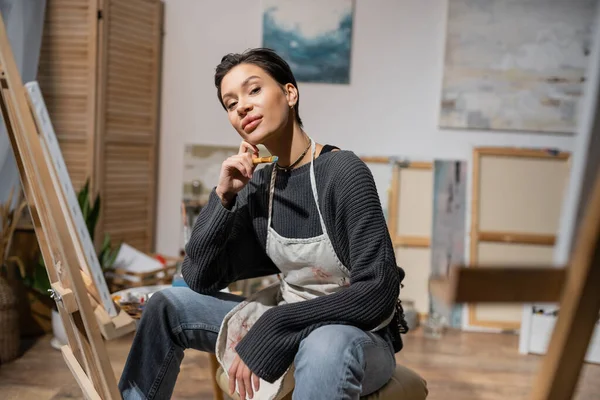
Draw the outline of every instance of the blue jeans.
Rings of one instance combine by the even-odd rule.
[[[155,293],[148,302],[139,325],[118,386],[124,399],[169,399],[173,391],[184,354],[184,349],[191,348],[206,352],[214,353],[219,329],[225,315],[243,299],[232,294],[220,293],[214,297],[199,294],[186,287],[175,287]],[[295,360],[295,388],[293,394],[293,400],[344,399],[356,399],[380,389],[392,376],[396,363],[391,343],[380,335],[366,332],[352,326],[338,325],[327,325],[314,330],[300,344]]]

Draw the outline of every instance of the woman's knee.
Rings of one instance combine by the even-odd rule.
[[[171,326],[177,323],[179,310],[178,304],[181,303],[180,298],[182,295],[180,288],[166,288],[157,292],[156,292],[149,298],[144,307],[140,324],[165,324]]]
[[[323,366],[325,368],[343,363],[345,358],[351,357],[355,362],[362,363],[361,349],[359,345],[360,341],[365,339],[365,333],[361,330],[353,326],[337,325],[327,325],[316,329],[307,336],[301,343],[295,361],[297,367],[301,365],[309,365],[313,367]],[[321,368],[314,368],[315,371]]]
[[[149,314],[153,314],[160,313],[167,311],[173,308],[173,303],[172,298],[174,294],[171,294],[172,288],[167,288],[160,291],[156,292],[149,298],[144,307],[144,311],[142,315],[145,316]]]

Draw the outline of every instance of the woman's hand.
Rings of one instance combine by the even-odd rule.
[[[224,161],[221,168],[219,180],[216,189],[216,193],[225,207],[229,208],[230,203],[234,199],[238,192],[242,190],[250,180],[254,171],[255,167],[252,162],[252,158],[258,156],[259,152],[257,147],[245,141],[242,141],[238,154],[230,157]],[[252,153],[248,152],[250,149]]]
[[[232,364],[229,370],[229,391],[230,395],[234,394],[237,382],[238,391],[241,399],[246,399],[246,394],[249,399],[253,399],[254,391],[259,391],[260,383],[259,377],[250,371],[250,370],[239,357],[240,356],[236,354]]]

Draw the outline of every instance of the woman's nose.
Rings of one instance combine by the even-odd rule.
[[[252,110],[252,105],[248,102],[246,102],[240,101],[237,108],[239,116],[240,115],[244,115],[248,113],[248,112]]]

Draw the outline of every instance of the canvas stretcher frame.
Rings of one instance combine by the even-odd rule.
[[[429,224],[425,224],[427,233],[422,235],[423,227],[415,225],[415,220],[421,221],[421,217],[411,221],[406,220],[406,212],[408,208],[402,209],[402,204],[413,204],[410,196],[421,196],[412,192],[413,187],[416,191],[433,189],[433,183],[430,187],[419,172],[426,171],[433,171],[433,162],[423,161],[412,161],[395,157],[375,156],[361,156],[361,160],[369,165],[389,165],[391,173],[387,195],[387,221],[388,229],[399,263],[406,263],[403,267],[407,269],[407,274],[411,277],[404,282],[403,301],[411,301],[416,309],[420,319],[426,319],[430,309],[428,288],[426,283],[420,288],[421,274],[429,275],[431,268],[429,259],[431,251],[431,238]],[[409,196],[403,194],[407,187],[411,187]],[[415,271],[415,268],[423,268],[424,270]],[[400,227],[401,223],[404,228],[404,233]],[[412,176],[402,173],[417,174]],[[426,276],[422,282],[427,282]],[[402,188],[403,182],[407,185]],[[431,212],[426,209],[425,213]],[[428,196],[424,194],[420,197]],[[425,214],[424,219],[428,219]]]
[[[430,239],[428,236],[406,235],[399,234],[398,225],[398,213],[401,195],[400,190],[401,171],[404,169],[411,170],[427,170],[429,171],[433,169],[433,163],[424,161],[402,161],[392,157],[362,156],[361,160],[366,163],[381,164],[390,164],[392,169],[392,174],[388,196],[388,209],[389,213],[388,220],[388,227],[394,247],[409,247],[426,248],[430,246]]]
[[[558,152],[550,150],[506,147],[479,147],[473,149],[472,166],[471,211],[469,242],[469,264],[476,267],[480,262],[480,247],[482,243],[543,246],[551,249],[555,242],[557,236],[553,234],[536,234],[513,231],[483,230],[480,225],[481,215],[483,209],[481,196],[482,192],[481,186],[482,176],[482,160],[486,157],[502,158],[508,160],[516,160],[520,159],[564,161],[568,164],[571,155],[567,152]],[[469,304],[467,308],[468,314],[468,325],[472,328],[487,328],[513,331],[520,329],[520,322],[483,319],[478,317],[477,304]]]

